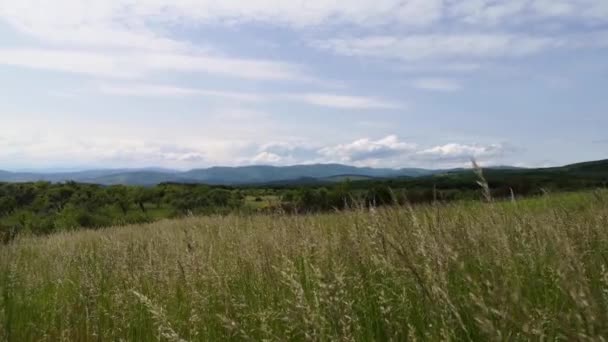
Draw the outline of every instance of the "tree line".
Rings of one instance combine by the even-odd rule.
[[[60,183],[37,182],[33,183],[0,183],[0,240],[7,241],[20,233],[43,234],[79,228],[94,228],[150,222],[165,218],[173,218],[188,215],[223,214],[231,212],[265,212],[302,213],[344,209],[361,206],[377,206],[408,203],[442,202],[480,198],[480,190],[473,171],[428,177],[362,181],[298,185],[235,187],[186,184],[162,184],[152,187],[124,186],[105,186],[72,182]],[[541,172],[498,170],[490,170],[485,175],[492,193],[495,198],[538,195],[550,191],[558,191],[605,187],[608,182],[608,173],[601,170],[592,174],[568,174],[561,172]],[[264,206],[253,205],[252,201],[260,202],[269,197],[275,199]]]

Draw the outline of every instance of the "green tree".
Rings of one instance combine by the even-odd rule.
[[[232,195],[230,191],[229,190],[221,189],[212,189],[208,194],[209,199],[211,204],[215,206],[222,207],[228,207],[231,202]]]
[[[156,202],[156,197],[159,194],[154,189],[142,187],[132,188],[131,196],[133,200],[142,212],[142,213],[146,213],[145,203],[149,203]]]
[[[127,214],[130,207],[131,202],[129,196],[128,189],[124,186],[119,185],[117,186],[113,186],[108,189],[108,193],[113,203],[119,207],[123,214],[123,216]]]
[[[17,207],[17,203],[13,196],[6,195],[0,195],[0,216],[4,216],[9,215],[14,212]]]

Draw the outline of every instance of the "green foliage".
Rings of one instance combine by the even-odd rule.
[[[220,188],[213,189],[207,186],[163,185],[154,188],[119,186],[107,187],[69,182],[56,184],[42,183],[0,184],[0,226],[3,232],[1,237],[12,236],[17,233],[47,234],[54,232],[84,228],[97,228],[136,223],[146,223],[163,218],[174,217],[191,213],[211,212],[215,208],[239,208],[244,196],[238,191]]]
[[[348,177],[342,182],[236,188],[219,186],[176,184],[163,184],[153,187],[123,186],[103,186],[71,182],[63,183],[42,183],[0,184],[0,226],[5,231],[21,233],[43,234],[79,228],[96,228],[133,223],[149,222],[164,218],[173,218],[182,216],[236,212],[274,212],[305,213],[330,211],[358,207],[377,207],[395,204],[414,204],[478,199],[482,197],[475,172],[462,171],[417,178],[404,178],[351,181]],[[605,188],[608,181],[605,161],[573,165],[563,168],[528,170],[483,170],[490,191],[484,195],[497,199],[517,198],[542,195],[553,192],[600,188]]]

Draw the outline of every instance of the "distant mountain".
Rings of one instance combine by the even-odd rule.
[[[295,180],[303,178],[311,178],[318,179],[347,174],[351,175],[373,177],[392,177],[404,175],[410,175],[405,171],[401,170],[389,169],[362,168],[338,164],[316,164],[312,165],[299,165],[282,167],[268,166],[223,167],[214,167],[207,169],[202,169],[189,171],[181,174],[186,178],[209,184],[246,184],[265,183],[289,180]]]
[[[413,169],[399,169],[357,167],[339,164],[315,164],[311,165],[298,165],[281,167],[271,166],[215,167],[204,169],[198,169],[182,172],[164,169],[152,168],[132,170],[128,169],[90,170],[75,172],[45,173],[19,172],[12,172],[0,171],[0,182],[26,182],[37,181],[60,182],[71,181],[109,185],[122,184],[146,186],[169,182],[186,183],[201,183],[213,185],[230,185],[263,184],[277,182],[300,182],[304,179],[311,181],[333,182],[346,175],[351,179],[386,178],[409,176],[413,177],[434,174],[435,170]]]
[[[353,181],[371,180],[380,179],[377,177],[368,176],[362,175],[335,175],[337,176],[332,176],[323,178],[319,178],[319,180],[330,182],[334,182]]]
[[[584,174],[608,174],[608,160],[602,160],[598,161],[593,161],[573,164],[565,166],[561,168],[565,171],[576,172]]]
[[[5,179],[9,179],[13,174],[13,173],[1,170],[0,171],[0,180]]]
[[[313,164],[311,165],[298,165],[281,167],[271,166],[215,167],[204,169],[197,169],[183,172],[174,170],[157,168],[135,169],[89,170],[75,172],[45,173],[0,171],[0,182],[27,182],[38,181],[59,182],[72,181],[108,185],[120,184],[150,186],[166,182],[181,183],[197,183],[215,185],[293,184],[332,183],[348,179],[352,181],[382,179],[405,177],[420,177],[464,172],[468,169],[456,169],[434,170],[414,168],[393,169],[381,168],[357,167],[339,164]],[[508,172],[561,172],[595,174],[608,174],[608,160],[568,165],[561,167],[538,169],[524,169],[507,166],[498,166],[490,169]]]
[[[92,178],[87,178],[79,180],[80,182],[108,185],[117,185],[122,184],[142,186],[153,186],[162,183],[200,183],[200,182],[182,177],[179,173],[151,171],[133,171],[129,172],[115,173],[102,175]]]
[[[136,173],[139,171],[124,169],[110,169],[106,170],[89,170],[74,172],[45,173],[23,172],[12,172],[0,171],[0,181],[9,182],[29,182],[36,181],[59,182],[73,181],[97,183],[97,180],[111,175],[123,173]],[[106,184],[101,182],[98,184]]]

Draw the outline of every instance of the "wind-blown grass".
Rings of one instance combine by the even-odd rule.
[[[496,340],[599,340],[608,333],[608,192],[598,192],[551,196],[514,202],[470,203],[354,211],[342,213],[304,216],[235,216],[195,218],[97,231],[82,231],[43,237],[20,238],[8,246],[0,247],[0,338],[11,341],[180,340]]]

